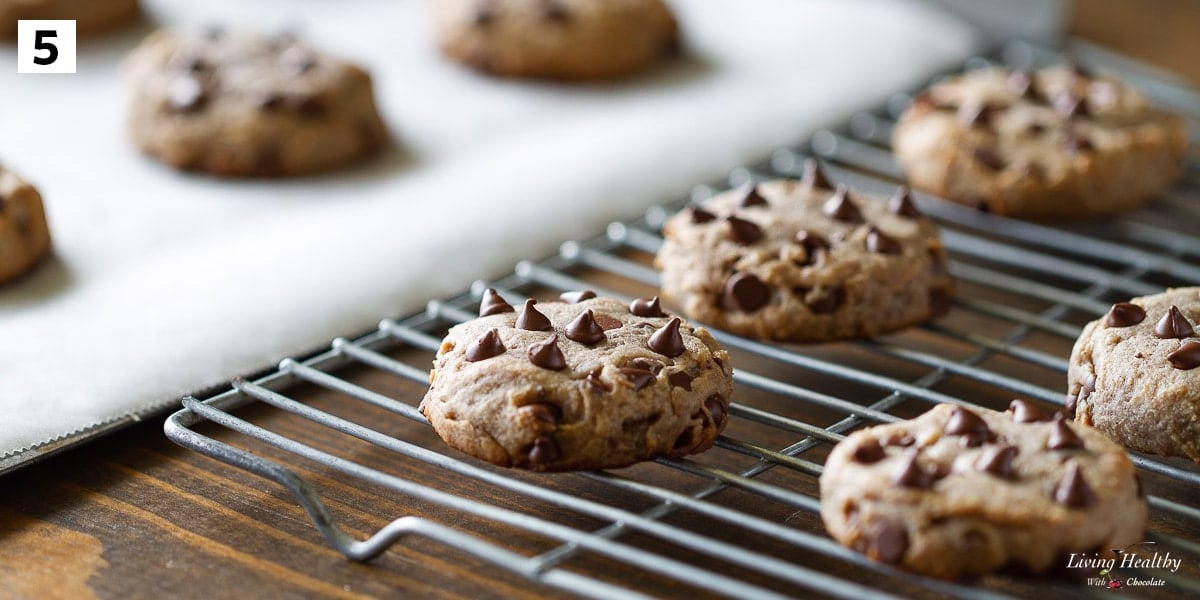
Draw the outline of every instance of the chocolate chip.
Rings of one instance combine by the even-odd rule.
[[[557,371],[566,368],[566,362],[565,358],[557,344],[557,334],[551,336],[542,342],[532,344],[528,347],[527,352],[529,359],[534,365],[548,370]]]
[[[930,316],[933,318],[941,317],[949,313],[952,307],[951,293],[945,289],[931,289],[929,293]]]
[[[887,564],[894,564],[900,561],[907,550],[909,545],[909,539],[906,530],[901,526],[890,524],[884,524],[875,529],[871,536],[869,547],[873,550],[875,559]]]
[[[673,386],[682,388],[688,391],[691,391],[691,385],[695,378],[691,375],[683,371],[679,371],[670,374],[668,377],[668,382]]]
[[[618,370],[633,386],[634,392],[640,391],[642,389],[655,382],[656,378],[655,374],[649,370],[629,367],[623,367]]]
[[[1079,470],[1078,464],[1072,461],[1068,465],[1064,476],[1056,488],[1054,498],[1057,503],[1073,508],[1085,508],[1095,503],[1096,499],[1095,495],[1087,484]]]
[[[1061,413],[1056,413],[1053,418],[1053,423],[1046,447],[1052,450],[1072,449],[1085,447],[1084,441],[1079,437],[1067,423],[1065,416]]]
[[[584,380],[588,384],[594,388],[604,392],[611,392],[612,388],[608,383],[602,380],[600,376],[602,371],[600,367],[588,373]]]
[[[739,203],[740,207],[744,208],[760,206],[769,206],[768,202],[764,197],[760,195],[755,184],[749,184],[746,188],[742,198]]]
[[[1020,399],[1015,399],[1010,402],[1008,409],[1013,413],[1013,420],[1018,423],[1042,422],[1051,420],[1051,416],[1047,414],[1032,403],[1028,401]]]
[[[697,224],[706,223],[716,219],[716,215],[703,209],[696,205],[689,205],[692,223]]]
[[[564,302],[575,304],[586,300],[596,298],[596,293],[590,290],[580,290],[576,291],[571,291],[560,293],[560,300]]]
[[[208,98],[201,81],[197,78],[186,74],[172,80],[167,89],[167,99],[169,107],[176,112],[194,112],[202,109],[207,102]]]
[[[535,308],[536,299],[527,299],[517,317],[515,324],[516,328],[531,331],[549,331],[553,329],[551,321],[543,314]]]
[[[590,309],[583,312],[566,327],[565,336],[569,339],[587,345],[593,345],[605,339],[605,335],[604,330],[594,319],[593,313]]]
[[[967,205],[983,213],[991,213],[991,207],[988,199],[976,196],[977,197],[968,198]]]
[[[1064,119],[1068,119],[1078,117],[1087,117],[1091,114],[1088,108],[1085,98],[1076,96],[1070,93],[1063,93],[1054,98],[1053,105],[1057,114]]]
[[[594,315],[595,321],[606,331],[619,328],[623,326],[622,322],[618,319],[608,314],[602,313]]]
[[[982,126],[989,126],[991,121],[999,111],[1003,109],[1003,106],[993,104],[972,102],[961,106],[957,113],[957,117],[962,124],[969,127]]]
[[[1181,339],[1194,336],[1195,332],[1192,326],[1181,312],[1177,306],[1173,305],[1169,307],[1168,311],[1156,325],[1154,331],[1154,335],[1161,339]]]
[[[518,412],[539,421],[545,422],[553,425],[557,425],[561,419],[561,410],[558,406],[547,403],[534,403],[520,407]]]
[[[964,436],[964,444],[968,446],[978,446],[989,437],[990,431],[985,421],[971,410],[958,406],[954,406],[944,430],[946,434]]]
[[[763,238],[763,232],[757,225],[750,221],[731,215],[727,219],[729,226],[729,239],[743,246],[754,244]]]
[[[665,317],[666,315],[661,308],[660,301],[658,295],[650,298],[640,297],[633,300],[629,306],[630,313],[640,317],[653,318]]]
[[[845,297],[845,290],[841,287],[828,288],[818,295],[805,302],[807,308],[814,314],[828,314],[834,312],[844,303]]]
[[[675,316],[666,324],[651,335],[648,341],[648,346],[651,350],[669,357],[675,357],[681,355],[685,350],[684,342],[680,330],[681,319]]]
[[[1094,150],[1094,146],[1090,140],[1084,136],[1077,136],[1069,132],[1064,135],[1063,146],[1067,151],[1076,154]]]
[[[1011,480],[1015,474],[1012,463],[1014,458],[1018,453],[1018,448],[1012,445],[1005,445],[987,449],[975,465],[978,470],[1006,480]]]
[[[801,183],[814,189],[822,189],[833,190],[834,186],[819,163],[814,159],[809,158],[805,161]]]
[[[916,206],[912,196],[911,191],[907,186],[901,185],[889,201],[888,206],[888,210],[893,214],[910,218],[918,218],[923,215]]]
[[[849,223],[862,223],[864,219],[861,212],[857,206],[848,196],[848,188],[844,185],[839,184],[833,196],[824,203],[823,208],[823,213],[827,216],[836,220]]]
[[[852,452],[852,457],[855,462],[866,464],[871,464],[877,462],[886,456],[886,452],[882,446],[876,438],[867,438],[864,442],[858,445]]]
[[[907,453],[903,463],[893,474],[892,481],[895,485],[923,489],[930,487],[932,483],[932,479],[929,474],[920,467],[917,461],[919,452],[916,448]]]
[[[482,297],[479,310],[479,316],[486,316],[514,311],[514,308],[506,302],[504,298],[493,288],[487,288]]]
[[[723,397],[718,394],[714,394],[705,399],[705,406],[713,423],[719,428],[724,423],[728,415],[727,405]]]
[[[693,430],[690,428],[685,430],[678,436],[673,444],[673,450],[675,450],[677,454],[682,454],[687,452],[682,452],[690,449],[694,446],[695,442],[693,438]]]
[[[1200,367],[1200,342],[1194,341],[1188,341],[1167,356],[1168,360],[1173,368],[1181,370],[1191,370]]]
[[[992,171],[998,171],[1004,169],[1005,163],[1001,158],[994,150],[987,148],[979,147],[974,150],[973,155],[975,160]]]
[[[533,465],[542,465],[556,461],[561,457],[561,451],[553,439],[548,435],[544,434],[537,437],[534,441],[528,453],[529,462]]]
[[[891,237],[885,234],[874,226],[871,226],[866,237],[866,248],[869,252],[883,254],[889,254],[893,255],[902,253],[902,248],[901,244]]]
[[[798,265],[803,266],[809,265],[814,263],[816,259],[816,255],[818,251],[827,251],[831,249],[831,244],[827,239],[819,234],[803,230],[796,233],[794,240],[797,244],[804,248],[806,256],[803,262],[797,262]]]
[[[317,60],[315,55],[308,51],[298,46],[294,45],[280,52],[279,62],[284,68],[286,72],[295,75],[299,75],[307,72],[315,67]]]
[[[570,21],[570,13],[565,7],[556,0],[543,0],[542,15],[543,20],[553,23],[564,24]]]
[[[497,328],[491,328],[478,338],[470,343],[466,351],[466,359],[470,362],[476,362],[501,355],[507,351],[499,336]]]
[[[768,302],[770,295],[770,288],[754,274],[741,272],[733,275],[726,281],[723,293],[723,307],[746,312],[752,312],[757,310]]]

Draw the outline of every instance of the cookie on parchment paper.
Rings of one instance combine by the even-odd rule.
[[[37,190],[13,173],[0,166],[0,284],[12,280],[28,272],[50,251],[51,239],[41,197]]]
[[[628,305],[611,298],[597,298],[590,292],[565,293],[561,301],[537,302],[530,300],[515,308],[490,289],[482,301],[479,318],[454,326],[442,342],[430,375],[430,387],[419,408],[443,440],[456,449],[498,465],[545,471],[617,468],[657,457],[677,457],[707,450],[725,426],[733,390],[729,357],[707,331],[661,311],[657,299],[639,299]]]
[[[1092,426],[1131,449],[1166,456],[1186,457],[1200,464],[1200,334],[1200,286],[1173,289],[1115,304],[1107,315],[1085,326],[1073,349],[1069,362],[1067,408],[1079,423]]]
[[[435,0],[433,7],[439,44],[445,54],[480,71],[499,76],[578,80],[616,79],[643,70],[674,51],[678,44],[677,24],[668,7],[660,0]]]
[[[1039,573],[1063,570],[1067,554],[1104,552],[1141,541],[1148,510],[1144,490],[1125,451],[1097,431],[1072,422],[1059,412],[1052,415],[1023,400],[1014,400],[1006,413],[942,403],[915,419],[859,430],[840,442],[830,453],[820,479],[822,519],[832,538],[877,560],[926,575],[946,579],[968,578],[1011,566]]]
[[[280,176],[305,174],[335,168],[374,153],[388,142],[387,130],[377,110],[369,74],[360,67],[313,50],[288,34],[270,36],[212,28],[205,31],[162,31],[152,34],[126,59],[125,76],[130,92],[128,127],[134,141],[144,152],[176,168],[226,176]]]
[[[664,242],[654,261],[662,273],[661,292],[664,300],[681,307],[690,318],[738,334],[783,341],[820,342],[876,336],[916,324],[948,310],[953,283],[946,269],[946,258],[935,223],[921,215],[904,187],[890,200],[864,194],[830,182],[814,161],[809,162],[805,179],[766,181],[726,192],[690,207],[669,219],[663,228]]]
[[[1027,218],[1085,218],[1122,213],[1162,194],[1181,176],[1187,139],[1186,125],[1180,116],[1155,108],[1146,96],[1114,77],[1097,75],[1070,63],[1029,72],[997,68],[977,70],[941,81],[917,96],[896,124],[892,139],[895,154],[912,186],[996,214]]]

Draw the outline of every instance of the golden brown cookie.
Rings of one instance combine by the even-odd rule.
[[[41,197],[37,190],[0,165],[0,284],[24,275],[43,257],[50,251],[51,239]]]
[[[126,59],[125,76],[130,92],[128,128],[135,143],[146,153],[177,168],[228,176],[270,176],[303,174],[334,168],[371,154],[383,147],[389,137],[375,105],[370,75],[359,67],[308,48],[290,35],[264,36],[211,29],[207,31],[161,31],[151,35]]]
[[[447,444],[470,455],[500,465],[544,471],[615,468],[658,457],[677,457],[707,450],[725,426],[732,392],[732,371],[727,354],[707,332],[661,310],[657,299],[636,299],[631,305],[585,292],[564,295],[562,301],[526,303],[516,309],[490,289],[482,300],[479,318],[454,326],[443,340],[430,375],[430,387],[419,408]]]
[[[1176,289],[1115,304],[1107,315],[1085,326],[1073,349],[1069,363],[1067,407],[1077,422],[1092,426],[1131,449],[1160,455],[1186,457],[1200,464],[1200,334],[1200,286]]]
[[[1087,73],[1076,65],[1059,65],[1032,72],[991,69],[977,70],[941,81],[919,95],[901,117],[893,133],[894,152],[911,185],[945,198],[998,214],[1029,218],[1082,218],[1121,213],[1160,195],[1180,177],[1187,143],[1186,125],[1179,116],[1154,108],[1145,96],[1116,78]]]
[[[676,21],[662,0],[435,0],[434,8],[439,45],[445,54],[480,71],[498,76],[582,80],[619,78],[643,70],[674,50],[678,45]]]
[[[953,283],[945,270],[946,260],[936,225],[919,213],[904,187],[889,201],[832,184],[813,161],[809,163],[804,181],[771,181],[732,190],[688,208],[668,220],[663,228],[664,242],[654,262],[662,272],[661,291],[664,299],[680,307],[691,318],[731,332],[767,339],[818,342],[873,336],[902,329],[946,311]]]
[[[141,13],[137,0],[0,0],[0,39],[15,39],[17,35],[17,20],[76,20],[76,34],[82,36],[113,28],[136,18]]]
[[[1014,565],[1036,573],[1064,569],[1064,556],[1123,548],[1141,540],[1147,514],[1145,494],[1133,466],[1121,448],[1096,431],[1071,422],[1059,412],[1052,416],[1021,400],[1014,400],[1007,413],[942,404],[914,419],[857,431],[838,444],[828,457],[820,479],[822,519],[832,538],[877,560],[933,577],[952,579],[978,576]]]

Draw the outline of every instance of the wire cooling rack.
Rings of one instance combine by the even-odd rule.
[[[761,598],[817,595],[854,598],[924,595],[971,597],[1097,595],[1095,582],[999,575],[964,584],[927,580],[869,560],[827,538],[819,521],[816,481],[829,448],[855,428],[914,416],[942,401],[1001,409],[1018,396],[1058,409],[1065,393],[1066,358],[1082,324],[1106,312],[1111,303],[1173,286],[1200,284],[1200,180],[1194,137],[1185,182],[1164,199],[1121,220],[1043,225],[998,218],[918,193],[919,208],[939,222],[959,286],[951,313],[941,320],[875,340],[809,346],[763,343],[714,330],[714,335],[733,354],[737,389],[729,426],[711,451],[691,458],[658,460],[622,470],[565,474],[534,474],[492,467],[447,449],[417,411],[433,356],[447,327],[473,317],[484,287],[497,287],[512,303],[581,288],[624,298],[653,295],[659,280],[649,261],[662,242],[658,230],[666,216],[686,203],[756,179],[799,176],[805,157],[821,158],[833,179],[867,191],[890,193],[901,179],[888,147],[893,120],[911,99],[899,93],[876,110],[856,115],[841,128],[819,132],[800,147],[778,150],[766,163],[735,171],[720,185],[698,187],[674,205],[654,207],[636,221],[611,224],[599,238],[563,244],[557,257],[519,263],[509,276],[476,284],[458,297],[430,301],[425,312],[380,322],[378,330],[352,339],[336,339],[327,351],[303,360],[285,359],[273,373],[232,383],[231,389],[203,401],[188,397],[164,427],[172,441],[273,481],[289,489],[328,541],[353,560],[367,560],[416,535],[550,588],[600,598],[700,594]],[[1151,491],[1147,540],[1184,561],[1180,570],[1126,569],[1122,575],[1162,580],[1164,586],[1140,590],[1169,597],[1200,593],[1200,470],[1188,461],[1131,455]],[[1095,48],[1074,48],[1076,56],[1092,67],[1111,68],[1189,116],[1195,133],[1200,96],[1149,71]],[[323,490],[308,479],[350,481],[378,498],[375,533],[360,542],[340,525]],[[967,61],[963,68],[987,68],[995,62],[1027,68],[1059,59],[1055,51],[1015,42],[996,54]],[[316,423],[322,434],[299,440],[271,429],[275,415]],[[308,402],[318,392],[336,402]]]

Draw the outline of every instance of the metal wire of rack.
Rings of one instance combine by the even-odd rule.
[[[621,298],[652,294],[659,281],[648,260],[662,243],[658,230],[666,216],[686,203],[755,179],[797,176],[807,155],[821,158],[834,179],[867,191],[889,193],[902,177],[887,149],[892,123],[911,97],[899,93],[875,111],[857,114],[839,129],[820,132],[799,148],[778,150],[764,165],[735,170],[721,186],[700,186],[678,204],[651,208],[641,220],[613,224],[595,240],[564,242],[557,257],[519,263],[511,274],[449,299],[431,301],[423,313],[382,321],[377,330],[352,339],[338,338],[327,351],[303,360],[285,359],[272,374],[233,382],[231,389],[204,401],[189,397],[164,426],[172,441],[276,482],[290,491],[331,544],[352,560],[368,560],[409,536],[424,537],[546,586],[589,597],[634,597],[677,587],[736,597],[772,598],[814,593],[832,597],[871,598],[921,594],[979,598],[1040,594],[1087,596],[1094,591],[1078,582],[1002,577],[967,583],[937,582],[873,562],[827,538],[819,522],[815,482],[828,449],[855,428],[914,416],[939,401],[1002,408],[1012,396],[1028,398],[1054,408],[1062,405],[1067,355],[1082,323],[1104,313],[1112,302],[1174,286],[1200,284],[1200,179],[1193,142],[1186,181],[1166,198],[1121,220],[1048,226],[999,218],[918,193],[919,208],[939,222],[959,289],[947,318],[880,339],[808,347],[760,342],[713,330],[718,340],[735,355],[737,392],[729,426],[711,451],[695,457],[659,460],[626,470],[537,476],[483,465],[424,437],[390,433],[387,418],[364,424],[304,401],[306,389],[319,389],[419,426],[426,422],[416,409],[420,394],[388,394],[359,383],[354,373],[363,369],[423,387],[441,337],[449,326],[471,318],[484,287],[497,287],[510,301],[582,288]],[[1131,454],[1152,492],[1148,539],[1186,558],[1179,572],[1155,572],[1167,594],[1200,593],[1200,471],[1190,462]],[[316,486],[294,472],[299,462],[444,511],[495,525],[468,532],[426,516],[399,516],[361,542],[341,527]],[[462,478],[463,487],[405,477],[406,470],[369,465],[344,446],[355,439],[402,460],[427,465]],[[1187,110],[1195,132],[1200,96],[1120,63],[1122,74],[1140,84],[1161,102]],[[243,414],[250,404],[313,422],[330,432],[313,441],[285,437]],[[969,59],[964,68],[986,68],[994,62],[1033,67],[1059,58],[1053,50],[1018,42],[989,57]],[[635,589],[628,584],[631,575],[665,582],[665,587]],[[580,557],[595,557],[613,568],[608,573],[578,566]],[[485,488],[516,500],[492,503],[471,491]],[[248,440],[277,454],[247,451]]]

